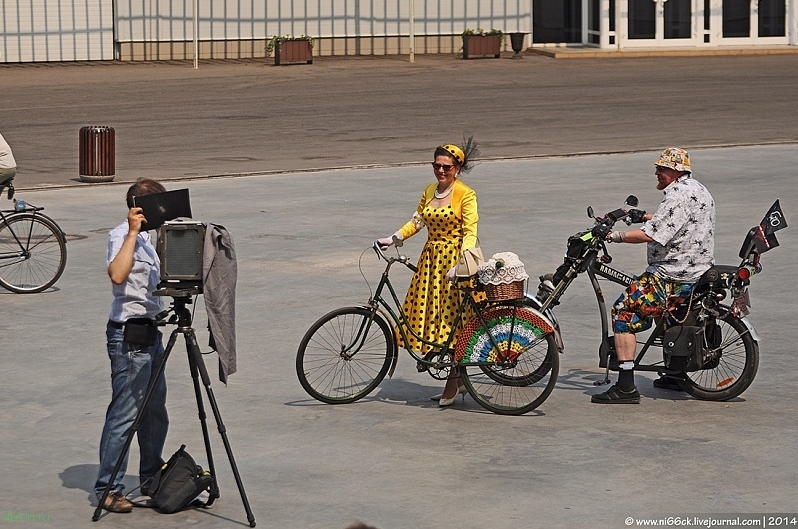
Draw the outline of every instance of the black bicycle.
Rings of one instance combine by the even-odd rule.
[[[0,285],[14,293],[35,293],[44,291],[56,283],[65,269],[67,256],[65,234],[54,220],[42,213],[43,207],[38,207],[14,198],[13,178],[0,183],[0,195],[7,189],[8,199],[13,201],[13,209],[0,210]]]
[[[725,401],[740,395],[751,385],[758,370],[759,360],[758,336],[747,316],[749,307],[747,290],[751,276],[761,271],[760,255],[766,242],[762,227],[754,227],[749,231],[739,252],[740,265],[715,265],[705,272],[696,284],[689,299],[669,308],[656,320],[656,324],[634,360],[636,370],[655,372],[673,377],[684,391],[701,400]],[[594,384],[599,385],[609,383],[609,370],[619,370],[613,339],[610,335],[606,306],[599,278],[627,287],[636,277],[608,265],[613,260],[607,251],[606,238],[616,222],[631,224],[630,207],[637,207],[637,198],[629,195],[626,207],[613,211],[602,217],[594,217],[592,208],[588,208],[588,214],[596,223],[590,230],[579,232],[569,238],[564,261],[552,275],[542,276],[537,295],[533,298],[527,297],[526,302],[548,316],[554,324],[560,346],[559,328],[551,311],[574,280],[583,273],[587,274],[597,299],[601,322],[602,339],[599,349],[599,366],[606,369],[605,378]],[[662,349],[662,356],[654,361],[643,361],[651,347]]]

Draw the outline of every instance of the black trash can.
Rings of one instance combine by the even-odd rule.
[[[80,128],[79,141],[79,179],[88,182],[104,182],[113,181],[115,174],[115,132],[112,127],[102,126],[85,126]]]

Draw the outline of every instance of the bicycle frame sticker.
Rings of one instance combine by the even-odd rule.
[[[595,268],[595,273],[600,276],[611,280],[622,285],[627,286],[635,280],[635,276],[630,275],[626,273],[608,266],[606,264],[596,261],[597,265]]]

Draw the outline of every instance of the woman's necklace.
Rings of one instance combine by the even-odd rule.
[[[447,197],[451,192],[453,188],[454,184],[454,182],[452,182],[452,183],[447,189],[442,192],[438,192],[437,187],[434,193],[434,198],[437,199],[443,199]]]

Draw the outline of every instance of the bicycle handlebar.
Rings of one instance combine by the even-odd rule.
[[[410,259],[405,255],[398,254],[398,248],[397,251],[397,257],[389,257],[385,254],[378,241],[373,241],[372,248],[379,257],[385,261],[390,264],[397,262],[404,265],[408,268],[415,273],[418,272],[418,268],[408,260]]]
[[[597,223],[591,230],[592,235],[601,239],[604,240],[614,226],[616,222],[623,220],[628,222],[629,214],[625,209],[617,209],[608,213],[602,218],[595,219]]]
[[[637,218],[646,213],[638,210],[626,209],[621,208],[611,211],[602,217],[592,217],[592,208],[588,208],[588,212],[595,221],[594,226],[588,231],[576,235],[585,242],[599,249],[604,255],[600,258],[603,262],[608,263],[612,261],[612,257],[608,253],[606,244],[608,236],[617,222],[622,221],[628,225],[632,225],[632,211],[639,211],[640,215],[636,215]]]

